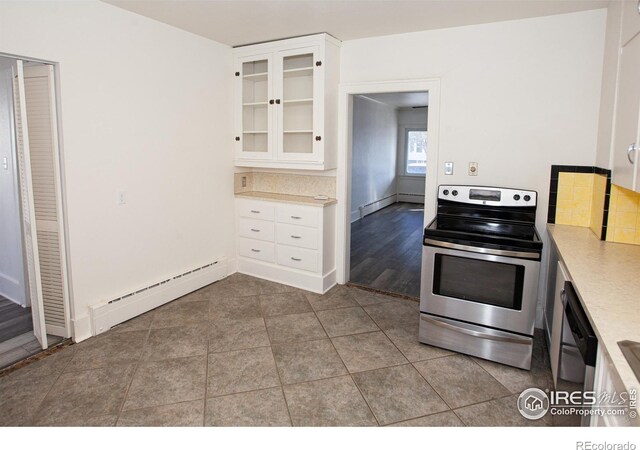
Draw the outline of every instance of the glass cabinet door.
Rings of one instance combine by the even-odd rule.
[[[268,101],[272,99],[271,58],[269,54],[242,59],[238,62],[240,66],[235,74],[240,77],[240,103],[236,123],[241,124],[236,140],[236,146],[238,155],[243,158],[260,159],[268,159],[272,157],[272,142],[271,133],[273,110]]]
[[[320,140],[317,135],[317,103],[315,93],[319,89],[317,85],[317,52],[316,47],[312,47],[279,52],[276,61],[276,69],[278,74],[276,92],[276,102],[282,101],[277,107],[279,112],[278,121],[278,159],[285,160],[312,160],[317,153],[317,147]]]

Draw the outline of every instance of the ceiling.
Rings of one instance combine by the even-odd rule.
[[[326,32],[343,41],[347,40],[377,36],[534,17],[581,11],[606,7],[609,2],[604,0],[102,0],[108,3],[231,46],[236,46],[322,32]]]
[[[385,93],[365,94],[361,96],[389,105],[396,108],[423,107],[428,105],[428,92],[405,92],[403,93]]]

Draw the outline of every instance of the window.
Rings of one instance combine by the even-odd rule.
[[[407,129],[405,139],[406,146],[405,153],[406,157],[405,172],[408,175],[422,175],[426,174],[427,142],[427,131],[424,129]]]

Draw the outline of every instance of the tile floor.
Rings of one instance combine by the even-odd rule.
[[[551,378],[544,346],[538,338],[532,371],[523,371],[417,343],[418,303],[338,285],[324,296],[238,274],[236,274],[138,317],[99,336],[67,348],[47,358],[0,377],[0,425],[101,426],[382,426],[501,426],[550,425],[544,421],[528,422],[516,411],[516,398],[526,386],[550,387]]]

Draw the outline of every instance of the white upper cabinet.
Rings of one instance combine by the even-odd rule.
[[[339,79],[339,41],[326,34],[316,35],[242,47],[235,49],[236,108],[235,113],[235,166],[323,170],[334,169],[336,164],[337,128],[337,90]]]
[[[640,32],[639,0],[625,0],[623,3],[623,14],[622,23],[621,44],[623,45],[633,38],[637,34]]]
[[[629,190],[640,190],[638,175],[638,161],[640,154],[640,35],[637,34],[623,44],[620,50],[614,125],[613,134],[612,161],[612,182]],[[623,13],[623,24],[631,22],[629,15],[640,24],[640,15],[637,10],[625,9]]]

